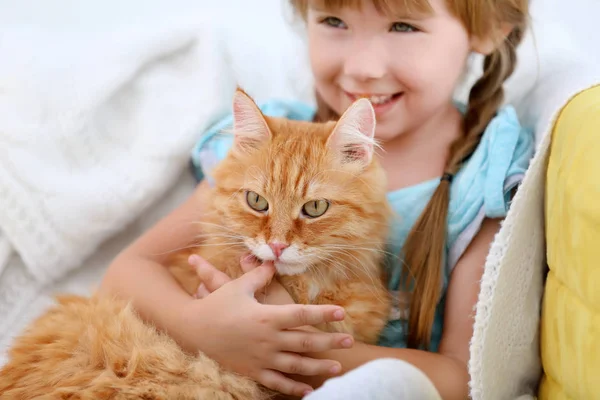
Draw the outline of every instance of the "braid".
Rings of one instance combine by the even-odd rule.
[[[464,117],[464,135],[451,146],[447,172],[454,173],[459,169],[461,164],[476,148],[485,129],[494,116],[504,100],[503,82],[514,72],[517,63],[516,47],[522,39],[523,31],[520,27],[516,27],[500,47],[484,59],[484,69],[482,77],[475,83],[470,92],[468,102],[467,110]]]
[[[412,291],[409,316],[408,347],[429,346],[436,308],[439,300],[441,284],[443,255],[445,250],[450,181],[449,177],[453,176],[459,169],[463,161],[470,156],[479,143],[483,132],[494,116],[504,99],[503,83],[513,73],[516,63],[516,47],[523,35],[523,28],[516,27],[497,50],[485,58],[483,75],[473,87],[470,93],[468,107],[465,115],[463,135],[451,146],[449,159],[447,164],[445,178],[441,180],[435,192],[409,234],[403,250],[405,263],[411,269],[403,271],[405,290]]]

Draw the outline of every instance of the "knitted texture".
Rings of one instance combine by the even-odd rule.
[[[545,251],[543,217],[543,204],[545,164],[547,156],[547,138],[542,143],[514,199],[509,212],[491,247],[485,266],[476,313],[473,336],[470,349],[471,357],[469,365],[471,393],[472,399],[512,399],[526,391],[533,393],[541,372],[538,348],[538,332],[540,301],[543,289],[543,271]]]

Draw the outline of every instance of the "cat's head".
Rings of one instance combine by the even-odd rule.
[[[374,251],[380,249],[387,233],[386,179],[383,171],[374,158],[375,113],[370,102],[365,99],[357,100],[337,122],[317,123],[265,117],[251,98],[239,89],[234,96],[233,106],[234,122],[233,127],[234,143],[227,156],[215,169],[213,174],[216,184],[213,194],[213,206],[226,230],[235,233],[255,256],[263,260],[273,260],[278,272],[283,275],[300,274],[317,263],[335,264],[335,259],[346,258],[359,248]]]

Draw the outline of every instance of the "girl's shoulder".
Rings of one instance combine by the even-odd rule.
[[[191,154],[191,168],[197,181],[200,181],[206,178],[210,179],[210,172],[220,161],[224,159],[233,141],[233,137],[230,129],[233,123],[233,117],[230,112],[225,115],[221,116],[203,132],[193,148]],[[298,100],[288,99],[272,99],[258,105],[264,115],[272,117],[280,117],[297,120],[309,121],[313,119],[316,111],[315,107],[310,104]]]
[[[449,232],[448,236],[449,256],[449,264],[454,266],[478,230],[484,218],[502,218],[507,215],[513,193],[522,180],[533,156],[535,144],[533,131],[523,127],[513,106],[509,105],[501,107],[482,135],[479,145],[454,178],[451,188],[449,211]]]

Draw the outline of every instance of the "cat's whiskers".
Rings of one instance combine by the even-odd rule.
[[[338,274],[340,274],[344,276],[346,280],[350,280],[352,278],[347,274],[349,273],[355,277],[358,277],[358,274],[339,260],[340,259],[335,259],[332,257],[329,261],[329,266]]]
[[[368,274],[368,275],[370,279],[373,284],[368,286],[368,291],[378,300],[382,302],[387,302],[387,299],[385,299],[380,296],[379,295],[380,291],[375,288],[382,282],[377,282],[378,278],[372,274]],[[350,267],[338,261],[341,267],[348,269],[352,271],[352,267]]]
[[[209,233],[200,233],[197,235],[193,237],[197,239],[216,238],[222,238],[235,239],[244,240],[246,237],[242,235],[236,235],[232,233],[226,232],[222,233],[216,232],[213,232]]]
[[[359,278],[359,275],[352,268],[343,263],[338,259],[334,258],[334,254],[327,255],[321,255],[320,258],[327,261],[328,266],[337,269],[337,272],[344,275],[346,279],[350,279],[346,274],[346,270]],[[368,291],[379,301],[383,302],[387,302],[387,299],[382,298],[379,294],[379,291],[375,289],[378,286],[372,285],[368,286]],[[312,266],[315,272],[322,273],[322,268],[320,268],[315,265]],[[375,278],[371,277],[372,281]]]
[[[314,265],[314,269],[319,271],[323,275],[323,279],[325,279],[325,270],[330,269],[336,274],[342,275],[347,280],[352,279],[348,274],[349,271],[355,277],[360,277],[357,273],[342,263],[338,258],[334,257],[335,254],[329,253],[330,254],[324,253],[326,254],[320,254],[315,257],[323,263],[318,266]]]
[[[229,250],[233,248],[234,249],[237,247],[241,247],[245,250],[247,249],[246,245],[243,243],[239,243],[235,244],[229,245],[226,247],[221,249],[210,257],[205,257],[206,262],[211,262],[212,259],[218,256],[224,252]],[[228,245],[225,243],[223,243],[219,245]]]
[[[185,230],[189,229],[190,226],[194,226],[199,224],[202,223],[201,220],[193,220],[195,219],[186,222],[182,221],[176,226],[171,227],[172,234],[175,234],[176,231]],[[206,213],[202,215],[209,215],[209,213]]]
[[[162,252],[154,253],[150,253],[150,255],[157,256],[163,256],[168,254],[172,254],[176,253],[180,251],[196,248],[197,246],[198,245],[193,243],[188,245],[175,248]]]
[[[411,276],[412,272],[409,265],[401,258],[399,254],[392,253],[381,249],[357,247],[352,245],[336,244],[332,245],[328,245],[328,249],[329,248],[336,250],[342,249],[355,250],[365,250],[365,251],[369,250],[376,251],[391,257],[395,260],[400,262],[403,266],[409,277]]]
[[[321,282],[327,282],[328,280],[322,268],[317,267],[317,263],[311,263],[308,268],[308,270],[318,275]],[[325,255],[316,254],[312,256],[317,259],[316,260],[320,261],[324,264],[329,262]]]
[[[222,230],[223,232],[216,231],[206,232],[200,233],[196,235],[196,238],[209,237],[226,237],[237,238],[242,240],[246,240],[246,236],[239,234],[240,229],[231,228],[224,225],[203,221],[196,221],[200,225],[205,225],[210,227],[214,227]]]
[[[199,220],[194,222],[194,223],[199,225],[203,225],[220,228],[221,229],[225,231],[232,232],[230,233],[236,234],[236,231],[224,225],[206,221]]]
[[[363,264],[363,260],[361,260],[358,256],[355,251],[351,251],[351,250],[355,250],[355,248],[341,248],[331,247],[329,246],[325,248],[325,250],[331,253],[341,255],[348,256],[354,259],[358,264],[362,266]]]
[[[335,249],[330,253],[335,254],[339,254],[349,256],[356,260],[357,264],[356,266],[360,268],[364,273],[370,279],[373,284],[374,288],[377,284],[377,279],[378,279],[375,275],[373,271],[369,270],[364,264],[363,260],[359,259],[356,255],[346,250],[341,250]],[[351,268],[345,265],[343,266],[349,269]],[[356,272],[356,276],[360,276],[357,274]]]
[[[348,256],[343,252],[335,250],[329,252],[330,256],[331,256],[330,261],[338,267],[343,267],[344,270],[352,273],[354,277],[358,278],[360,276],[356,269],[349,266],[342,262],[339,257],[333,257],[336,256]],[[357,257],[353,257],[358,264],[361,270],[364,269],[361,262]]]
[[[199,234],[195,236],[196,239],[213,238],[223,238],[232,239],[245,240],[245,237],[241,235],[237,235],[226,233],[202,233],[204,234]]]
[[[226,246],[231,245],[229,246],[238,245],[245,245],[243,241],[239,241],[235,242],[229,242],[207,243],[203,243],[197,244],[194,246],[191,247],[198,247],[198,248],[202,247],[221,246]]]
[[[376,253],[380,253],[388,256],[395,257],[399,257],[398,255],[385,250],[373,247],[358,247],[354,245],[332,244],[327,244],[327,248],[330,249],[344,249],[353,250],[370,251]],[[368,242],[364,244],[369,244]],[[372,243],[376,244],[376,242]]]
[[[167,251],[156,253],[152,253],[152,255],[157,256],[162,256],[179,252],[185,250],[193,249],[202,247],[219,246],[227,245],[232,246],[241,246],[246,247],[244,242],[240,240],[235,242],[227,243],[192,243],[188,245],[175,248]]]
[[[213,233],[204,233],[196,235],[195,238],[200,242],[197,244],[201,244],[207,240],[219,238],[220,239],[226,239],[242,243],[246,242],[245,241],[246,237],[242,235],[238,235],[230,233],[221,233],[215,232]]]

